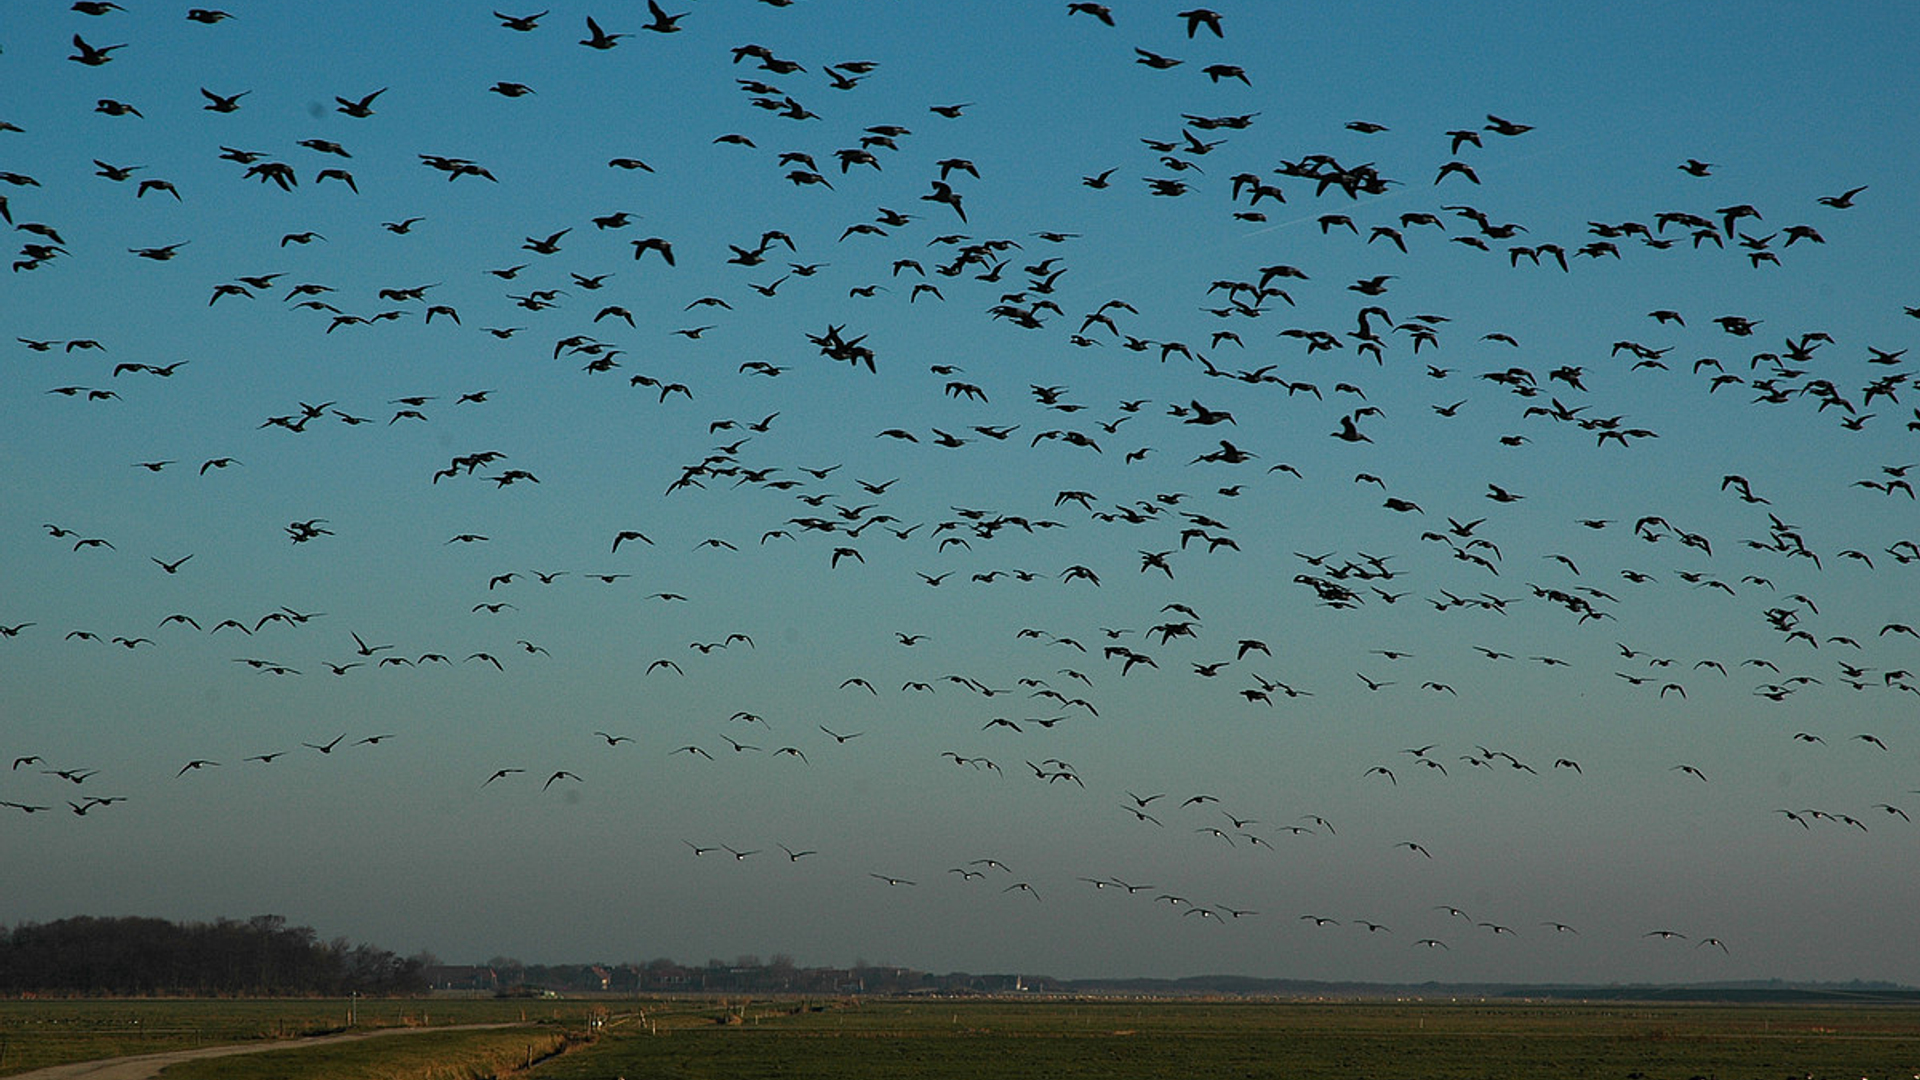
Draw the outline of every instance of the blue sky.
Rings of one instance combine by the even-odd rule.
[[[1915,559],[1912,338],[1911,28],[1884,8],[1755,6],[1731,26],[1709,5],[1219,6],[1223,33],[1187,33],[1182,4],[1112,3],[1113,27],[1061,5],[688,1],[676,33],[649,32],[644,5],[557,5],[525,33],[474,10],[237,4],[212,25],[142,2],[94,17],[59,4],[22,4],[0,38],[0,172],[19,251],[0,291],[0,627],[0,754],[29,760],[0,775],[0,854],[15,872],[0,918],[132,913],[192,919],[269,912],[404,951],[559,960],[758,955],[1075,975],[1228,972],[1317,978],[1608,981],[1912,977],[1897,904],[1914,875]],[[1308,161],[1383,183],[1370,194],[1275,171]],[[221,153],[292,167],[285,191]],[[833,337],[870,349],[874,368],[825,355]],[[428,168],[423,155],[472,162],[492,178]],[[587,49],[587,18],[621,39]],[[1285,195],[1251,203],[1245,174]]]

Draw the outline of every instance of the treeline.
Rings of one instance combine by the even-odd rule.
[[[684,965],[667,958],[617,964],[528,964],[499,955],[478,966],[447,966],[430,960],[424,972],[435,990],[490,991],[498,994],[602,992],[637,994],[720,993],[724,994],[887,995],[914,994],[990,994],[1053,990],[1056,980],[1007,974],[932,973],[891,965],[872,965],[857,959],[851,967],[802,967],[782,953],[765,962],[749,954],[729,962],[714,958],[701,965]]]
[[[242,921],[223,919],[208,923],[179,923],[144,917],[74,917],[47,923],[24,923],[0,933],[0,993],[59,993],[115,995],[239,995],[334,996],[356,993],[379,995],[425,991],[420,962],[341,938],[323,942],[310,927],[287,925],[283,916],[261,915]]]

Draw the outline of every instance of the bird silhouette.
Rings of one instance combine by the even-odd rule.
[[[607,33],[598,25],[592,17],[588,16],[586,20],[589,35],[586,39],[582,39],[579,44],[602,51],[614,48],[620,39],[631,35],[627,33]]]

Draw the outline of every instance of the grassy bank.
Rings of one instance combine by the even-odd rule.
[[[434,1031],[305,1047],[296,1046],[259,1053],[190,1061],[169,1067],[163,1075],[169,1080],[255,1080],[266,1075],[281,1080],[472,1080],[509,1075],[562,1051],[571,1042],[567,1033],[538,1027],[480,1031]]]
[[[331,1000],[42,999],[0,1001],[0,1077],[62,1063],[195,1047],[286,1040],[345,1031],[351,1011],[355,1030],[527,1021],[583,1027],[588,1006],[564,1002],[472,1000]]]

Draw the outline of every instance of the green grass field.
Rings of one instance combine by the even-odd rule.
[[[1920,1073],[1920,1011],[1838,1009],[1336,1003],[1031,1003],[876,1002],[797,1013],[787,1002],[744,1006],[745,1022],[722,1026],[716,1009],[695,1023],[683,1015],[650,1031],[642,1024],[617,1025],[596,1043],[547,1063],[534,1073],[541,1080],[654,1080],[888,1077],[941,1078],[1220,1078],[1488,1080],[1686,1080],[1911,1078]]]
[[[360,1025],[530,1022],[537,1026],[504,1030],[431,1033],[191,1062],[169,1069],[169,1080],[233,1080],[270,1075],[285,1080],[461,1080],[518,1073],[536,1080],[714,1080],[896,1078],[1286,1078],[1290,1080],[1805,1080],[1909,1080],[1920,1075],[1920,1010],[1861,1007],[1526,1004],[1473,1002],[843,1001],[568,1000],[532,1002],[360,1002]],[[345,1018],[345,1002],[159,1002],[0,1002],[0,1035],[8,1044],[0,1075],[61,1061],[260,1038],[338,1026]],[[580,1042],[522,1072],[527,1060],[549,1054],[571,1035]]]

